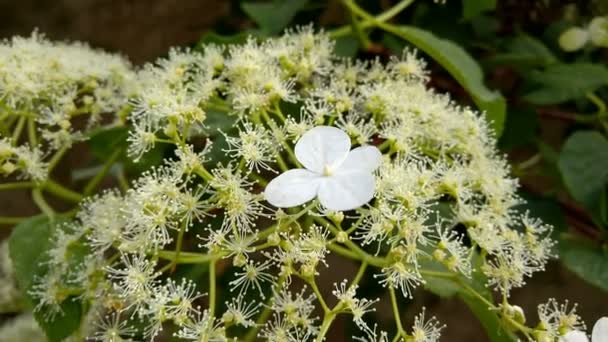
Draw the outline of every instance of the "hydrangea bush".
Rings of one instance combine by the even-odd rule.
[[[483,115],[427,88],[428,72],[415,50],[405,50],[399,59],[362,61],[338,58],[333,52],[334,42],[323,33],[305,27],[262,42],[252,38],[242,45],[206,45],[201,52],[175,48],[166,57],[136,70],[121,58],[77,44],[52,43],[35,33],[31,38],[15,38],[0,45],[0,103],[3,109],[0,172],[24,180],[0,185],[9,188],[31,187],[39,205],[51,219],[44,222],[49,239],[38,261],[41,266],[25,290],[43,327],[78,316],[65,335],[101,341],[154,340],[169,335],[188,341],[325,341],[337,315],[349,315],[359,329],[357,341],[438,341],[444,326],[429,312],[421,311],[411,327],[403,326],[398,304],[425,289],[440,294],[459,294],[468,304],[480,307],[500,336],[542,341],[587,339],[575,306],[549,299],[534,312],[525,312],[509,299],[511,293],[555,256],[551,227],[517,207],[524,202],[517,194],[518,185],[503,157],[496,152],[494,135]],[[74,144],[100,129],[128,125],[129,158],[138,162],[159,145],[168,147],[164,160],[127,185],[84,198],[75,213],[57,214],[44,202],[43,190],[78,203],[83,195],[91,195],[110,165],[92,179],[79,195],[48,178],[57,161]],[[365,298],[357,291],[364,278],[382,285],[390,299],[396,324],[390,335],[368,319],[380,298]],[[346,262],[357,263],[358,271],[335,285],[330,294],[320,282],[335,268]],[[608,329],[606,318],[593,328],[594,342]],[[18,267],[22,251],[16,242],[10,253]],[[196,265],[197,276],[180,274],[181,267]],[[228,279],[228,288],[219,286],[219,277]]]

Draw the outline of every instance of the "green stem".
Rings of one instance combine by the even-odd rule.
[[[30,217],[0,217],[0,225],[14,225],[18,224],[22,221],[27,219]]]
[[[345,239],[344,244],[353,252],[359,256],[360,260],[365,261],[371,265],[378,267],[384,267],[387,263],[385,259],[371,255],[366,252],[357,245],[349,239]],[[332,223],[324,218],[320,217],[314,217],[314,220],[323,225],[327,227],[336,237],[342,232],[339,228],[335,227]]]
[[[332,311],[331,310],[326,303],[316,283],[315,278],[314,276],[308,278],[304,278],[311,287],[311,288],[315,294],[326,316],[328,314]]]
[[[369,39],[366,34],[365,35],[364,29],[354,13],[350,12],[351,27],[364,50],[367,50],[371,44]]]
[[[247,334],[244,339],[245,342],[250,342],[254,340],[257,336],[257,334],[267,320],[268,320],[272,313],[272,309],[271,304],[274,299],[274,292],[268,299],[261,314],[259,315],[255,325],[251,329]],[[279,277],[275,286],[275,288],[280,289],[284,282],[286,277]]]
[[[175,252],[175,256],[174,261],[170,263],[171,267],[172,272],[174,271],[181,252],[183,241],[184,234],[187,228],[187,220],[183,220],[182,224],[178,233]]]
[[[210,317],[214,317],[216,297],[216,260],[214,260],[210,262],[209,269],[209,315]]]
[[[605,116],[605,114],[608,114],[607,107],[603,100],[592,92],[586,93],[586,97],[597,107],[597,115],[600,117]]]
[[[320,329],[319,333],[316,338],[314,342],[322,342],[325,338],[325,336],[327,333],[336,316],[336,314],[330,312],[329,314],[325,314]]]
[[[195,175],[196,174],[205,180],[205,181],[210,182],[214,179],[213,175],[203,167],[201,166],[202,167],[197,167],[194,171]]]
[[[12,182],[8,183],[0,184],[0,191],[9,190],[24,189],[31,188],[35,186],[34,182]]]
[[[27,122],[28,126],[28,136],[30,147],[34,147],[38,145],[37,140],[37,138],[35,126],[35,122],[33,118],[28,118]]]
[[[403,328],[401,321],[400,312],[397,301],[394,288],[393,288],[392,284],[389,284],[388,288],[390,297],[391,299],[392,308],[396,326],[397,328],[397,334],[400,336],[405,336],[407,335],[404,329]]]
[[[44,214],[49,217],[50,220],[53,221],[55,216],[55,212],[53,208],[48,204],[44,198],[40,189],[36,188],[32,190],[32,196],[35,203]]]
[[[83,192],[83,196],[89,196],[95,189],[100,183],[103,179],[108,173],[114,164],[121,154],[121,150],[115,150],[110,156],[104,164],[102,168],[86,185]]]
[[[362,262],[356,275],[355,276],[355,277],[351,283],[350,287],[352,287],[358,285],[363,276],[364,275],[368,265],[368,263],[364,261],[365,262]]]
[[[55,167],[62,158],[68,149],[67,146],[64,146],[55,153],[51,159],[48,164],[48,170],[49,174]]]
[[[157,252],[157,256],[162,259],[168,260],[180,264],[195,264],[211,262],[222,257],[226,256],[226,253],[204,254],[203,253],[187,252],[181,251],[178,259],[175,251],[162,250]]]
[[[26,121],[26,117],[20,117],[17,122],[17,124],[13,132],[12,139],[14,145],[17,145],[19,140],[19,138],[23,129],[24,125]]]
[[[361,22],[360,25],[363,29],[374,26],[378,22],[385,22],[391,19],[397,15],[415,1],[413,0],[402,0],[394,6],[377,16],[372,20],[366,19]],[[334,30],[329,33],[330,37],[337,38],[348,35],[352,33],[352,25],[347,25],[340,28]]]
[[[120,188],[124,195],[129,189],[129,185],[125,172],[124,167],[121,166],[116,176]]]
[[[67,188],[61,185],[50,179],[48,179],[43,186],[44,191],[48,192],[58,197],[72,202],[77,203],[81,201],[83,196],[82,195]]]

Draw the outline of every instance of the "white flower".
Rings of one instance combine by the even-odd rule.
[[[591,338],[591,342],[608,342],[608,317],[601,317],[595,324],[592,330]],[[589,342],[587,335],[583,332],[578,330],[572,330],[560,338],[560,342]]]
[[[317,197],[322,205],[328,209],[338,211],[351,210],[359,207],[368,202],[373,197],[375,188],[375,180],[372,173],[379,165],[381,161],[381,153],[375,146],[363,146],[350,150],[351,144],[349,136],[343,131],[335,127],[319,126],[311,129],[300,138],[295,147],[295,154],[298,160],[305,168],[289,170],[272,180],[265,189],[265,198],[272,205],[283,208],[298,206]]]

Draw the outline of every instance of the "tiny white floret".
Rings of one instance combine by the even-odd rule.
[[[360,146],[350,151],[351,145],[349,136],[343,131],[337,128],[328,126],[317,126],[303,134],[294,147],[297,160],[306,168],[288,170],[274,179],[267,185],[264,193],[267,201],[274,206],[283,208],[297,206],[307,202],[317,197],[322,205],[328,209],[336,211],[343,211],[357,208],[365,204],[373,198],[375,187],[375,180],[372,172],[380,165],[382,158],[380,151],[374,146]]]

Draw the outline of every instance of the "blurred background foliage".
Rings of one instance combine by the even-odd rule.
[[[303,0],[247,1],[137,0],[121,2],[96,0],[60,0],[51,2],[31,0],[16,1],[0,1],[0,36],[5,38],[15,34],[27,35],[36,27],[53,39],[83,40],[100,47],[123,53],[136,63],[146,62],[165,54],[170,46],[189,46],[195,50],[208,43],[234,44],[243,42],[250,36],[260,39],[278,34],[288,27],[312,24],[335,38],[337,54],[346,57],[387,60],[407,47],[418,48],[431,69],[430,86],[440,93],[449,93],[456,102],[483,111],[495,132],[499,149],[511,162],[513,174],[520,178],[521,194],[529,202],[521,207],[555,226],[560,258],[547,272],[532,279],[530,286],[513,293],[525,309],[531,310],[547,297],[569,298],[581,303],[581,315],[590,323],[605,314],[608,297],[608,111],[608,1],[450,0],[442,4],[426,0],[334,1]],[[448,327],[445,335],[450,340],[483,340],[480,330],[469,326],[472,317],[450,299],[442,299],[440,308],[432,310]],[[89,143],[93,158],[102,159],[126,131],[121,129],[94,136]],[[27,199],[3,194],[0,203],[8,213],[32,214]],[[143,164],[126,166],[134,174],[161,161],[164,151],[156,151]],[[402,309],[416,311],[422,306],[438,305],[438,297],[418,299]],[[370,279],[362,285],[367,297],[379,292],[379,284]],[[77,150],[65,170],[81,168],[85,163]],[[206,269],[180,269],[185,275],[200,277]],[[232,122],[217,122],[218,128],[230,129]],[[351,332],[350,322],[341,321],[342,330]],[[380,322],[387,317],[380,309],[375,318]],[[348,339],[341,335],[331,340]],[[435,292],[442,297],[450,293]]]

